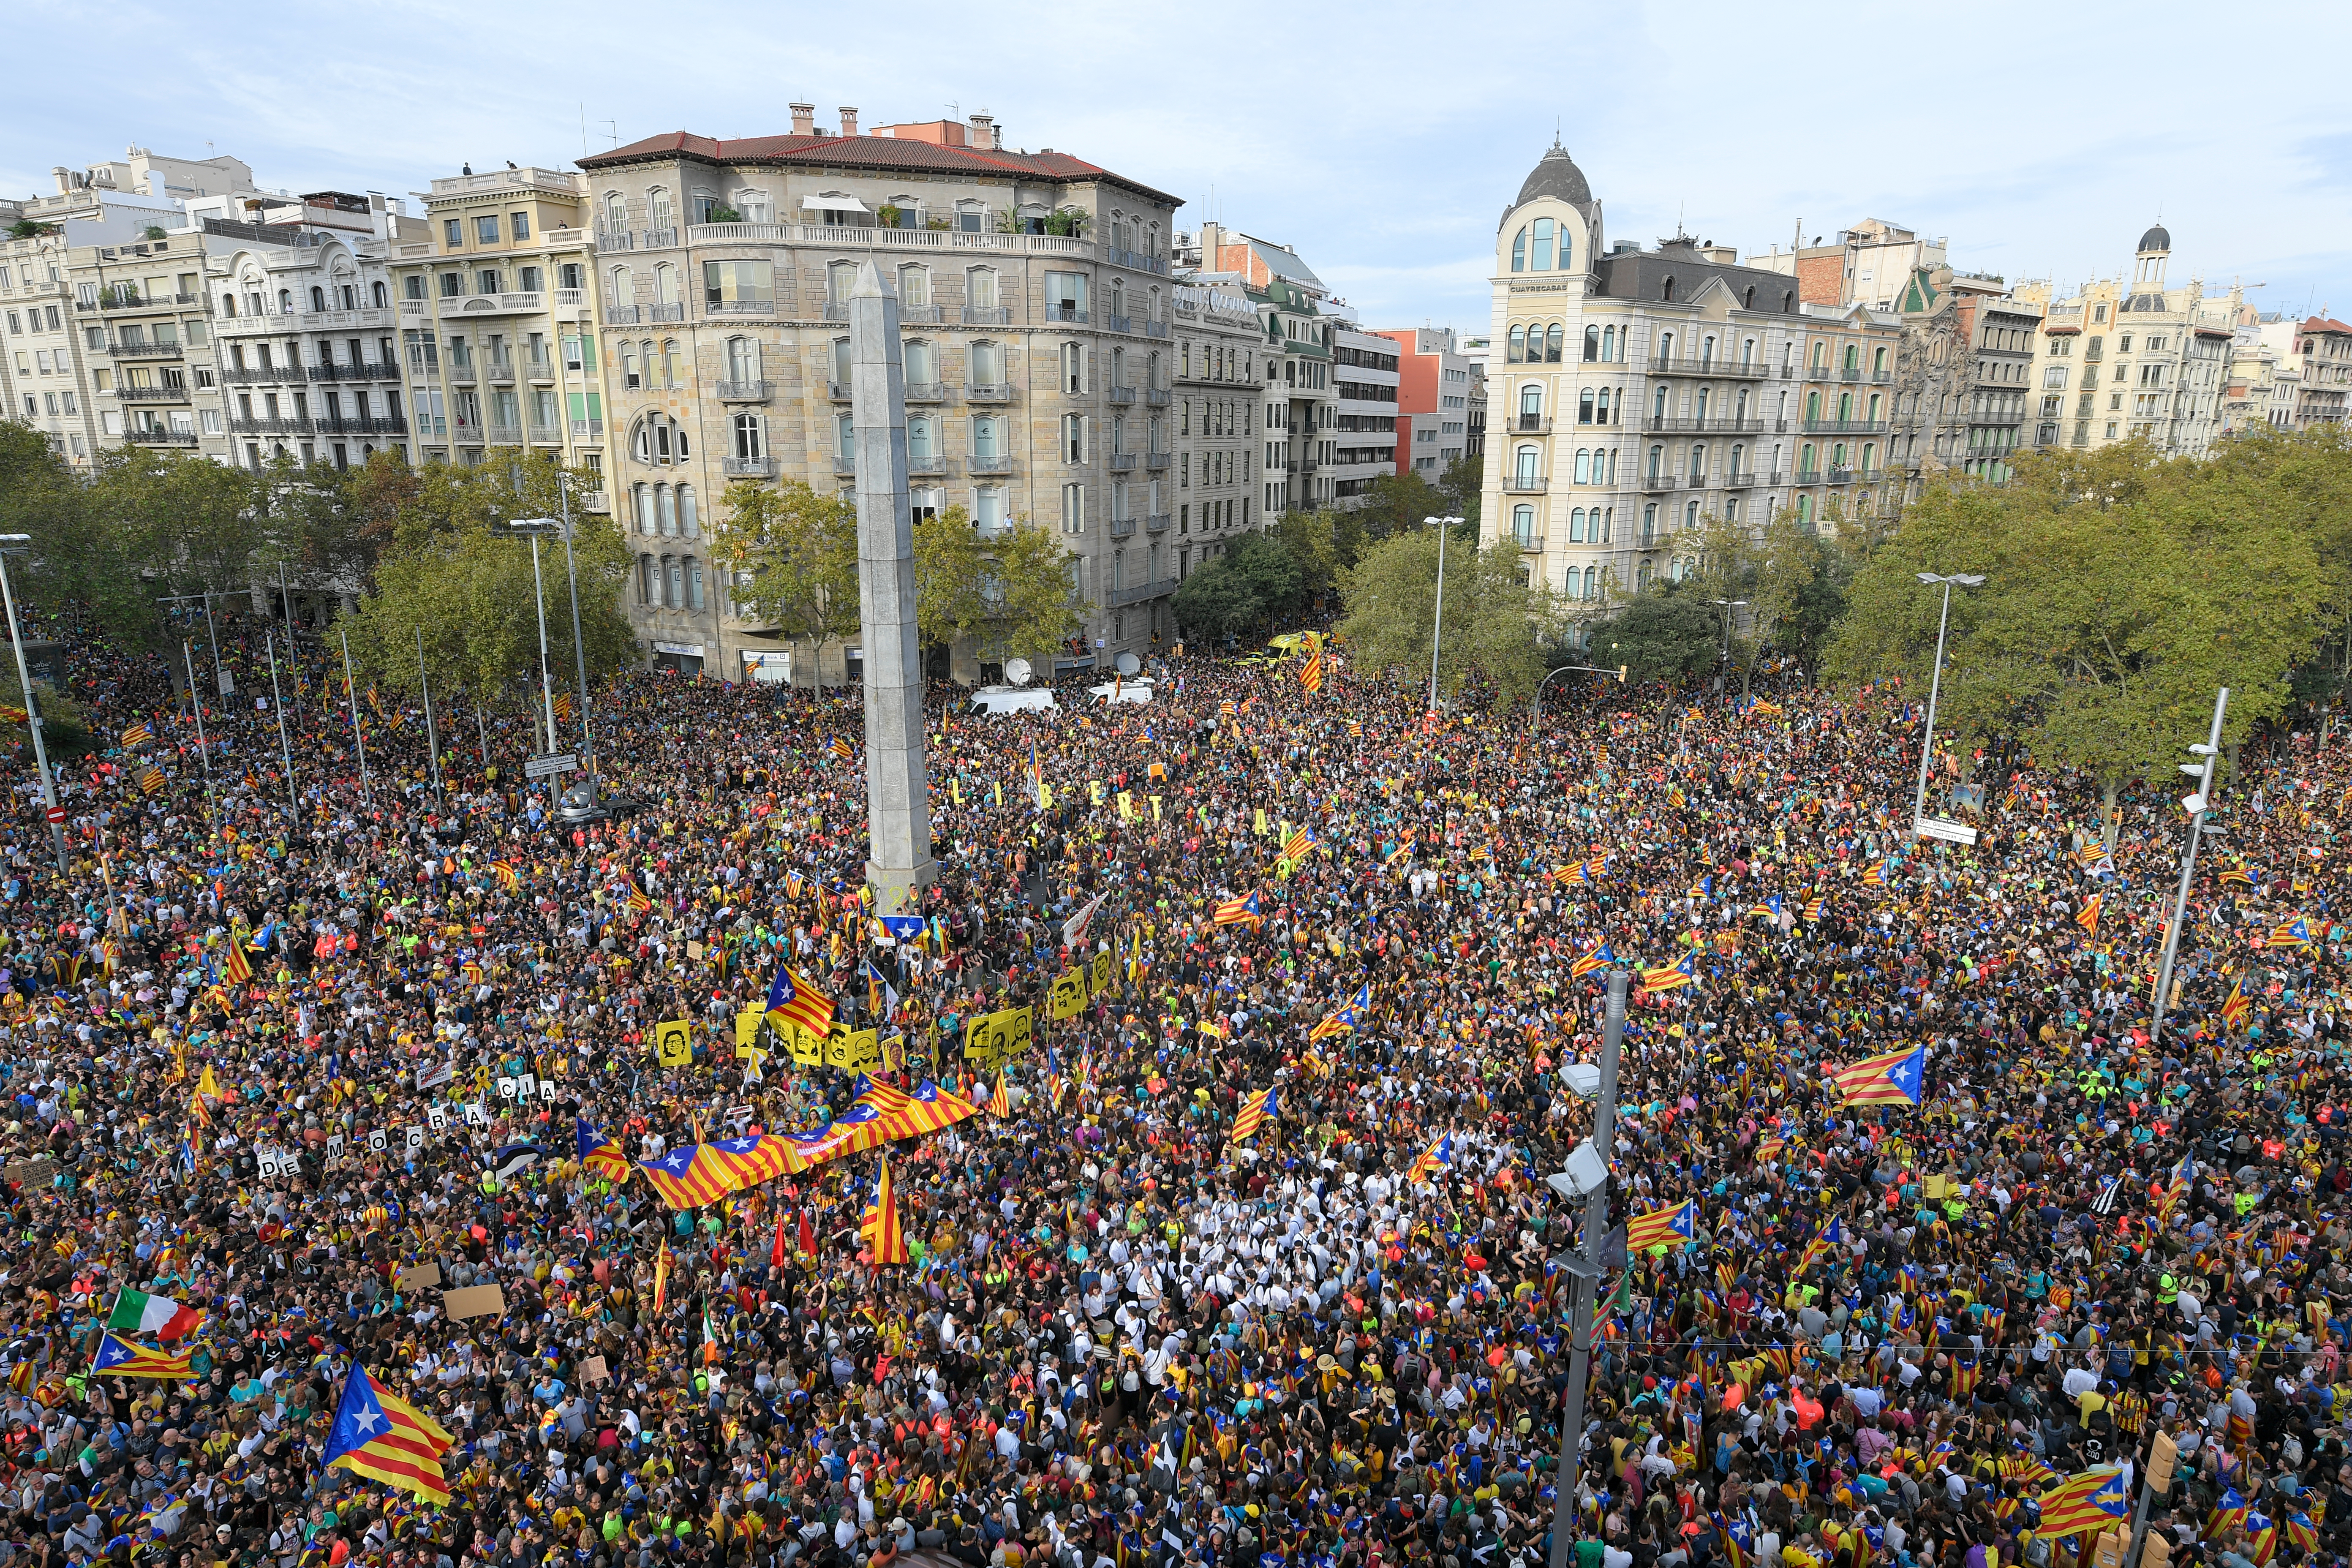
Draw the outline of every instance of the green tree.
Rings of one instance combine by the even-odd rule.
[[[1615,618],[1595,630],[1591,638],[1593,664],[1627,666],[1630,679],[1677,681],[1702,675],[1716,668],[1721,658],[1723,626],[1719,607],[1709,604],[1696,580],[1689,583],[1660,582],[1639,593]]]
[[[1559,627],[1559,607],[1546,588],[1528,580],[1518,550],[1507,540],[1473,551],[1449,540],[1446,546],[1444,624],[1439,656],[1440,693],[1452,696],[1475,675],[1491,687],[1502,702],[1516,703],[1530,695],[1547,669],[1542,646]],[[1357,667],[1408,682],[1427,677],[1437,595],[1438,538],[1425,528],[1376,542],[1358,565],[1343,574],[1346,614],[1337,629]]]
[[[1227,637],[1241,638],[1262,622],[1264,611],[1253,586],[1245,577],[1230,568],[1226,558],[1220,557],[1189,574],[1171,601],[1172,611],[1189,636],[1221,645]]]
[[[1447,514],[1463,516],[1474,529],[1480,522],[1483,479],[1483,458],[1465,455],[1452,459],[1446,466],[1435,488],[1444,503]]]
[[[1421,529],[1428,517],[1446,515],[1475,516],[1454,508],[1445,495],[1413,470],[1373,480],[1361,503],[1354,511],[1368,544]]]
[[[724,524],[714,542],[714,559],[735,581],[749,573],[750,584],[737,595],[740,616],[813,644],[821,683],[824,648],[857,632],[861,620],[855,503],[838,495],[820,494],[800,479],[789,479],[773,487],[745,479],[730,484],[719,500]]]
[[[1219,562],[1238,576],[1255,598],[1269,636],[1305,609],[1309,596],[1307,574],[1290,550],[1278,539],[1264,532],[1251,533]]]
[[[915,525],[913,543],[918,628],[925,644],[948,647],[968,640],[980,658],[995,663],[1019,655],[1049,670],[1057,644],[1082,627],[1067,555],[1056,534],[1019,521],[989,536],[981,535],[963,509],[952,507]]]
[[[1766,526],[1758,545],[1758,568],[1752,588],[1754,619],[1768,647],[1808,668],[1817,668],[1824,640],[1845,610],[1847,588],[1853,573],[1851,560],[1837,544],[1796,517],[1792,509],[1782,508]]]
[[[1937,724],[1961,756],[1978,736],[2021,735],[2042,757],[2077,765],[2103,782],[2110,802],[2128,779],[2170,780],[2189,744],[2204,740],[2216,687],[2231,688],[2228,739],[2285,711],[2289,675],[2322,636],[2332,578],[2289,500],[2297,481],[2272,464],[2174,462],[2138,441],[2085,453],[2062,452],[2023,464],[2005,487],[1948,483],[1931,488],[1853,578],[1848,613],[1829,644],[1826,669],[1838,679],[1903,678],[1924,691],[1934,656],[1942,590],[1917,582],[1916,573],[1983,573],[1982,587],[1955,591]]]

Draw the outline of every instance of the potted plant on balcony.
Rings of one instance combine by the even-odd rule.
[[[900,226],[899,220],[904,210],[895,205],[885,203],[877,209],[877,216],[879,226],[887,228],[896,228]]]
[[[714,224],[730,224],[742,222],[741,215],[735,209],[723,204],[710,209],[708,221]]]
[[[1045,230],[1047,235],[1073,237],[1080,237],[1086,225],[1091,221],[1090,216],[1084,209],[1064,206],[1047,215],[1045,220]]]

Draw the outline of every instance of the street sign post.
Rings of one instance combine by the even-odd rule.
[[[576,753],[544,753],[531,755],[527,762],[525,771],[527,777],[534,780],[572,771],[576,765]]]
[[[1974,846],[1979,837],[1977,829],[1967,825],[1944,819],[1922,816],[1915,818],[1914,830],[1916,837],[1935,838],[1966,846]]]

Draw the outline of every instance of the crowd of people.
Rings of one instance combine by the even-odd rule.
[[[1938,756],[1974,845],[1914,839],[1908,823],[1920,715],[1904,689],[1773,691],[1769,701],[1595,686],[1528,718],[1471,700],[1444,716],[1338,660],[1316,693],[1290,668],[1171,660],[1144,703],[981,717],[936,690],[926,726],[938,875],[918,931],[878,927],[864,895],[866,778],[858,695],[630,673],[586,694],[606,819],[572,823],[521,763],[548,743],[520,708],[424,712],[310,647],[270,674],[257,627],[223,620],[218,652],[236,695],[175,692],[163,664],[53,618],[93,746],[60,762],[62,872],[27,750],[13,760],[0,898],[8,1254],[0,1260],[0,1562],[425,1565],[1248,1564],[1531,1568],[1550,1556],[1570,1373],[1578,1208],[1547,1184],[1596,1121],[1563,1069],[1600,1057],[1612,969],[1631,978],[1610,1144],[1612,1220],[1696,1205],[1688,1240],[1606,1248],[1570,1509],[1578,1568],[1968,1568],[2094,1561],[2097,1535],[2058,1532],[2041,1499],[2064,1478],[2124,1464],[2127,1509],[2156,1433],[2178,1441],[2179,1474],[2147,1515],[2159,1551],[2236,1568],[2347,1556],[2347,1193],[2341,901],[2352,754],[2322,727],[2250,738],[2220,792],[2160,1030],[2150,1003],[2184,836],[2172,802],[2006,753]],[[981,1109],[949,1126],[680,1208],[591,1147],[645,1161],[708,1138],[821,1130],[866,1092],[925,1085]],[[446,1431],[446,1502],[321,1464],[354,1366]],[[738,1043],[782,964],[885,1047],[866,1073],[798,1064],[771,1031]],[[1836,1068],[1915,1046],[1927,1051],[1919,1103],[1845,1103]],[[970,1020],[1030,1006],[1033,1043],[1004,1064],[966,1057]],[[865,1216],[886,1157],[908,1261],[879,1262]],[[190,1360],[184,1377],[94,1372],[107,1337]],[[139,1331],[138,1297],[194,1314],[169,1341]],[[1084,965],[1083,1006],[1055,1018],[1054,981]],[[691,1026],[691,1059],[656,1049],[672,1020]]]

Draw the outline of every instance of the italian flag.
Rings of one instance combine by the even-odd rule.
[[[105,1325],[110,1330],[151,1333],[165,1342],[175,1340],[195,1328],[202,1320],[202,1314],[169,1297],[152,1296],[128,1288],[121,1290]]]

